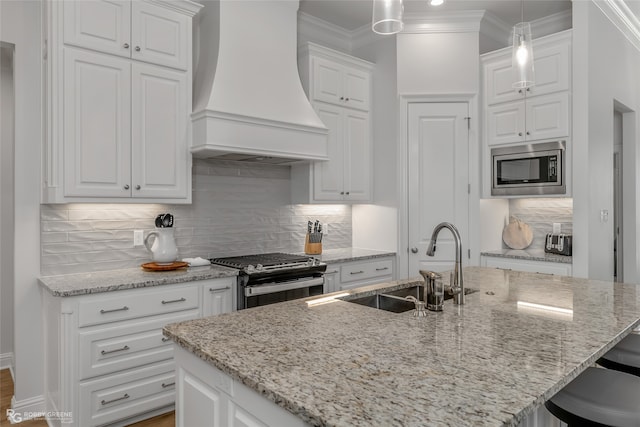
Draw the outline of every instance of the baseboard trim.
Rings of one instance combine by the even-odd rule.
[[[11,407],[16,414],[20,414],[22,420],[25,420],[37,417],[41,417],[44,412],[45,414],[46,408],[45,399],[42,395],[19,401],[17,401],[14,394],[11,401]]]
[[[14,355],[11,351],[10,353],[4,353],[0,354],[0,369],[10,369],[12,377],[13,379],[14,359]]]

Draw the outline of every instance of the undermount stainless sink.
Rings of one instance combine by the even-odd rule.
[[[345,300],[345,301],[357,304],[379,309],[396,313],[406,312],[415,309],[415,304],[411,301],[404,298],[411,295],[421,301],[424,301],[424,287],[419,285],[410,287],[369,296]],[[465,294],[477,293],[477,289],[465,288]],[[454,297],[445,291],[445,301]]]

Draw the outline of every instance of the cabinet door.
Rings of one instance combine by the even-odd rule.
[[[204,301],[203,312],[204,316],[210,316],[234,311],[234,304],[233,300],[234,288],[233,284],[227,280],[216,280],[204,286]]]
[[[343,67],[331,61],[320,58],[313,58],[313,76],[312,80],[313,88],[313,100],[326,102],[336,104],[343,104],[344,96],[342,93],[343,75]]]
[[[102,0],[88,1],[84,0],[64,1],[64,43],[83,47],[120,56],[129,57],[131,50],[130,44],[131,34],[131,7],[129,1]]]
[[[187,70],[188,52],[188,30],[189,18],[182,14],[147,2],[132,1],[132,32],[131,36],[132,58],[143,61],[176,68],[183,70]]]
[[[517,101],[493,106],[487,108],[487,141],[488,145],[493,145],[524,141],[525,137],[525,105],[524,101]]]
[[[340,267],[337,265],[327,265],[327,268],[323,276],[324,278],[324,286],[323,293],[329,293],[334,292],[340,289],[339,277],[340,271]]]
[[[344,180],[344,161],[343,138],[342,109],[328,105],[319,105],[316,109],[317,114],[329,131],[328,136],[328,151],[329,161],[315,162],[313,166],[314,180],[314,200],[327,201],[342,201],[344,190],[343,184]]]
[[[185,74],[145,64],[134,63],[132,67],[132,180],[134,197],[151,198],[187,198],[188,164],[187,86]]]
[[[64,48],[64,166],[65,196],[108,197],[130,197],[131,103],[131,67],[129,61],[111,56]]]
[[[485,64],[484,71],[486,104],[489,105],[523,99],[524,95],[521,89],[512,88],[513,78],[511,62],[511,57],[506,59]]]
[[[540,95],[569,90],[570,86],[569,76],[570,76],[570,45],[566,43],[537,49],[534,47],[535,85],[527,89],[527,96]]]
[[[529,140],[535,140],[560,137],[565,137],[569,135],[569,94],[566,92],[552,94],[527,98],[526,105],[526,138]]]
[[[370,107],[370,103],[369,96],[370,92],[369,88],[370,84],[369,74],[355,69],[345,68],[343,78],[343,93],[345,106],[353,108],[357,108],[363,110],[368,111]]]
[[[344,135],[345,179],[344,189],[347,200],[356,201],[367,201],[370,199],[371,165],[371,156],[369,134],[369,120],[367,114],[349,110],[345,110],[344,115]]]

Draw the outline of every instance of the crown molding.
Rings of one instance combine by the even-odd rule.
[[[613,24],[634,46],[638,50],[640,50],[640,21],[629,8],[625,3],[624,0],[591,0]]]
[[[431,13],[427,14],[423,13],[406,13],[404,16],[404,28],[402,33],[450,33],[473,32],[479,32],[481,20],[486,13],[482,10],[474,11],[459,11],[443,12],[435,14]]]
[[[480,29],[481,34],[499,44],[504,46],[510,43],[512,27],[508,24],[487,11],[483,17],[481,22]]]
[[[352,44],[352,32],[341,27],[318,18],[303,12],[298,12],[298,28],[299,34],[313,41],[320,41],[344,51],[351,52]]]
[[[572,28],[572,11],[571,9],[553,14],[530,22],[532,31],[532,35],[534,39],[547,35],[563,31]]]

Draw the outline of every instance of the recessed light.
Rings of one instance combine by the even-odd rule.
[[[433,6],[439,6],[443,4],[444,2],[444,0],[430,0],[430,5]]]

